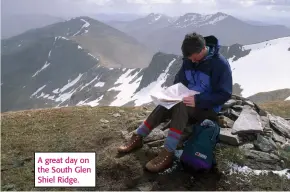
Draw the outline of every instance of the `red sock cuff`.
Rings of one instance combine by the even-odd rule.
[[[146,120],[145,119],[144,123],[147,128],[151,130],[152,130],[152,127],[148,124]]]
[[[170,128],[169,130],[178,134],[182,134],[182,131],[175,128]]]

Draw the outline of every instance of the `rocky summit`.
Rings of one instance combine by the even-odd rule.
[[[290,120],[271,114],[268,112],[263,110],[255,103],[244,97],[233,95],[231,99],[226,102],[218,116],[218,123],[221,128],[220,135],[220,142],[217,146],[219,147],[230,146],[238,148],[243,155],[245,160],[243,164],[253,169],[264,170],[281,170],[289,168],[290,164],[288,164],[289,159],[284,156],[286,151],[290,152],[289,148],[290,144]],[[148,137],[144,143],[154,150],[156,150],[163,145],[166,135],[167,137],[169,121],[167,121],[159,125]],[[192,125],[188,125],[183,136],[183,142],[192,132]],[[129,139],[132,133],[133,132],[123,131],[122,133],[125,139]],[[179,147],[183,147],[181,142]]]

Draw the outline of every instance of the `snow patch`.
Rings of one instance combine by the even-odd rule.
[[[155,18],[155,21],[159,20],[161,17],[160,13],[159,16],[158,14]]]
[[[90,106],[92,107],[96,107],[95,106],[99,105],[99,101],[102,100],[103,96],[103,95],[99,97],[95,100],[91,101],[85,104]]]
[[[150,96],[151,93],[158,91],[162,88],[162,85],[166,80],[167,79],[169,70],[172,65],[176,60],[176,58],[174,58],[169,64],[165,70],[164,73],[160,74],[160,75],[156,81],[152,82],[146,87],[142,89],[132,97],[131,101],[135,100],[135,106],[138,106],[151,102],[152,100]]]
[[[133,94],[138,87],[141,81],[142,77],[140,77],[133,82],[131,82],[139,73],[141,70],[133,75],[130,75],[131,72],[135,70],[136,69],[128,69],[125,73],[120,76],[119,79],[115,82],[115,86],[116,84],[120,84],[119,86],[110,88],[108,91],[114,90],[116,91],[120,91],[116,97],[116,99],[109,105],[112,106],[120,106],[125,104],[130,101],[131,98]]]
[[[290,102],[290,95],[289,97],[285,99],[285,101],[289,100]]]
[[[58,106],[67,100],[70,99],[73,94],[78,90],[80,86],[75,89],[72,89],[71,91],[63,93],[63,92],[72,87],[80,80],[83,74],[79,74],[75,79],[71,81],[72,80],[68,80],[68,83],[61,88],[60,88],[53,90],[53,93],[57,94],[62,93],[54,100],[57,102],[61,102]]]
[[[84,22],[86,23],[81,27],[85,28],[88,28],[90,25],[90,23],[83,19],[80,19]]]
[[[220,21],[224,20],[224,19],[228,17],[225,15],[221,15],[223,16],[219,16],[211,20],[204,24],[202,25],[206,25],[209,24],[213,25]]]
[[[246,175],[253,174],[258,175],[263,174],[267,174],[271,172],[280,176],[286,176],[289,180],[290,178],[290,169],[286,169],[279,171],[263,170],[258,170],[252,169],[246,166],[242,167],[237,165],[238,164],[229,163],[230,170],[230,174],[237,173],[241,173]]]
[[[43,85],[43,86],[37,89],[30,97],[31,98],[36,95],[43,89],[47,86],[45,85]]]
[[[200,26],[209,25],[213,25],[223,20],[229,16],[227,15],[223,15],[211,14],[207,15],[195,14],[187,14],[184,16],[180,17],[175,24],[176,27],[179,28],[185,28],[189,26],[202,27]]]
[[[103,87],[105,84],[105,82],[99,82],[95,84],[94,87]]]
[[[99,76],[96,76],[95,78],[88,83],[86,83],[83,87],[82,86],[80,90],[81,90],[86,87],[90,85],[92,83],[98,79],[99,79]]]
[[[85,99],[87,100],[80,101],[75,105],[78,106],[86,105],[86,101],[90,98]]]
[[[59,88],[58,88],[54,90],[53,89],[53,93],[58,94],[59,92]]]
[[[163,16],[160,14],[150,14],[149,16],[149,20],[150,18],[149,24],[152,24],[159,20],[161,20],[159,19]]]
[[[259,43],[251,44],[243,46],[243,50],[258,50],[273,46],[276,46],[282,43],[284,42],[282,41],[287,41],[284,43],[289,44],[290,37],[281,37],[283,38],[279,38],[275,39],[262,42]]]
[[[83,74],[79,74],[76,78],[71,81],[72,80],[68,80],[68,83],[61,88],[54,89],[52,92],[53,93],[56,95],[51,95],[43,92],[36,98],[42,98],[52,100],[56,102],[61,102],[58,106],[62,103],[66,101],[71,98],[71,97],[80,87],[80,86],[75,89],[70,90],[69,92],[64,92],[68,89],[74,86],[81,78]],[[36,91],[36,92],[31,95],[31,98],[40,92],[46,85],[45,85],[41,87]],[[58,96],[55,94],[59,94]]]
[[[51,64],[46,61],[42,68],[40,70],[36,71],[34,75],[31,77],[35,77],[37,75]]]
[[[74,80],[70,81],[69,79],[68,84],[64,85],[60,90],[61,93],[73,86],[80,80],[83,74],[79,74],[78,77],[77,76]]]
[[[56,102],[61,102],[59,105],[67,100],[71,98],[71,97],[76,91],[76,89],[74,89],[69,92],[64,93],[60,95],[60,96],[55,99]]]
[[[50,65],[51,64],[47,61],[46,61],[43,67],[39,70],[35,72],[35,74],[31,77],[34,77],[39,74],[39,73]],[[51,55],[51,51],[52,51],[51,49],[48,54],[48,59],[49,59]],[[56,39],[55,40],[56,42]]]
[[[87,54],[97,60],[99,60],[99,59],[90,53]]]
[[[78,45],[78,49],[84,49],[82,47]]]
[[[53,100],[54,100],[54,96],[55,98],[54,94],[53,96],[49,96],[48,99]]]
[[[84,24],[83,24],[80,30],[73,35],[74,36],[78,35],[81,31],[83,28],[88,28],[90,25],[90,23],[83,19],[79,19],[84,22],[86,23]],[[86,33],[89,31],[87,30],[84,32]]]
[[[59,39],[68,40],[70,40],[65,37],[61,36],[57,36],[55,40]]]
[[[233,83],[238,83],[244,89],[242,93],[243,97],[248,97],[257,93],[262,92],[275,91],[273,90],[281,89],[290,88],[290,77],[289,75],[290,67],[289,63],[290,59],[290,55],[288,49],[290,46],[290,37],[285,37],[261,43],[243,46],[245,50],[246,49],[251,49],[250,54],[235,61],[230,60],[229,62],[232,68],[236,68],[233,71]]]
[[[54,100],[55,95],[52,95],[52,96],[48,94],[46,94],[42,92],[40,96],[36,97],[38,98],[42,98],[51,100],[55,101]]]

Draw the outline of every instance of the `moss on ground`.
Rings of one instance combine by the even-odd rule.
[[[225,159],[233,163],[235,163],[242,166],[243,165],[244,165],[246,159],[245,158],[243,151],[236,147],[230,146],[226,146],[228,147],[218,148],[218,146],[216,152],[217,156],[216,156],[218,161],[221,162]]]
[[[278,152],[279,157],[284,161],[285,165],[285,167],[289,167],[290,169],[290,152],[284,151],[283,149],[279,149]]]

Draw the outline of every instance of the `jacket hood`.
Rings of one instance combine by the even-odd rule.
[[[209,48],[209,52],[208,55],[202,60],[204,61],[219,53],[220,46],[218,40],[215,36],[208,36],[204,37],[204,38],[206,42],[206,46]]]
[[[208,36],[204,37],[204,38],[206,42],[206,46],[210,47],[210,49],[213,49],[213,54],[218,54],[219,52],[220,47],[219,42],[217,38],[215,36],[211,35],[212,36]]]

